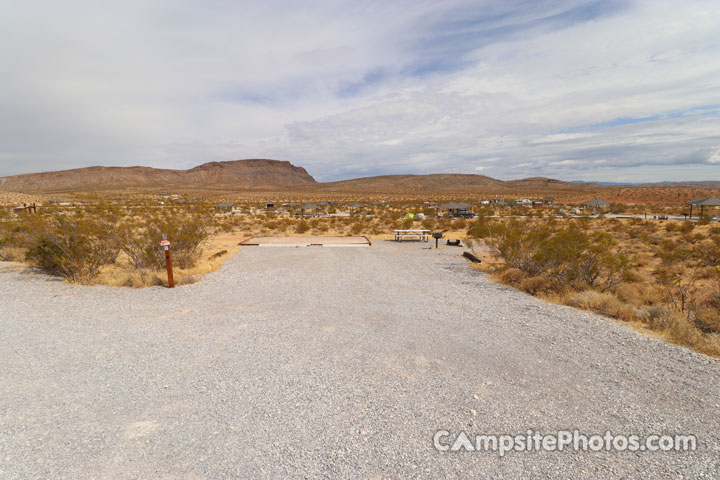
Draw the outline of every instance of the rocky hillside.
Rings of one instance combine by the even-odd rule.
[[[453,191],[451,192],[475,191],[483,187],[495,187],[503,184],[504,182],[483,175],[465,174],[430,174],[428,175],[390,175],[360,178],[334,182],[323,183],[319,185],[320,189],[328,191],[357,192],[384,192],[403,191],[434,192]]]
[[[92,167],[53,172],[20,175],[0,178],[0,190],[20,192],[48,192],[118,190],[138,188],[215,188],[227,190],[257,189],[311,185],[317,182],[304,168],[297,167],[286,161],[253,159],[221,162],[210,162],[188,170],[157,169],[148,167]]]
[[[514,191],[521,191],[537,193],[553,191],[557,189],[582,192],[595,190],[598,186],[590,184],[582,185],[545,178],[538,177],[511,181],[503,181],[482,175],[470,174],[429,174],[427,175],[392,175],[361,178],[335,182],[317,184],[315,188],[326,191],[349,192],[366,192],[389,193],[397,192],[414,193],[504,193]]]

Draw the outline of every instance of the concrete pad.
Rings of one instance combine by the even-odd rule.
[[[278,236],[276,237],[253,237],[242,242],[238,245],[245,246],[282,247],[307,247],[311,246],[334,247],[367,247],[371,246],[371,242],[367,237],[361,236],[296,236],[292,237],[286,236]]]

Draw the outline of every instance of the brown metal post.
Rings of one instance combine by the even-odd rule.
[[[168,280],[168,284],[169,288],[174,288],[175,285],[174,282],[172,263],[170,246],[168,246],[165,252],[166,264],[167,268]]]
[[[171,248],[168,236],[163,233],[163,240],[162,245],[164,249],[165,253],[166,264],[168,279],[168,287],[171,288],[175,286],[173,273],[171,252]]]

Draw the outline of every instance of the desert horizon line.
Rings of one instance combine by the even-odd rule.
[[[482,177],[504,182],[508,182],[535,179],[543,179],[580,184],[593,184],[603,186],[627,186],[687,184],[696,184],[710,182],[720,182],[720,179],[693,180],[689,179],[677,180],[635,181],[613,181],[570,179],[541,175],[535,175],[516,177],[506,177],[486,175],[481,173],[436,171],[423,173],[413,172],[402,172],[370,174],[357,176],[349,176],[332,180],[317,180],[313,174],[308,171],[307,167],[297,164],[293,160],[264,158],[242,158],[231,160],[213,160],[200,163],[188,168],[178,168],[158,167],[140,164],[130,165],[104,165],[100,164],[67,168],[20,173],[0,176],[0,180],[16,177],[91,170],[100,168],[129,170],[130,169],[146,169],[169,172],[188,172],[201,167],[216,164],[230,164],[240,162],[262,161],[286,163],[293,167],[303,169],[317,184],[329,184],[355,180],[359,180],[386,177],[448,175]]]

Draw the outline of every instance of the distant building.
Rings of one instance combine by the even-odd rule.
[[[235,205],[231,202],[222,202],[215,205],[215,213],[222,214],[231,213]]]
[[[607,201],[602,199],[596,199],[586,201],[581,203],[580,205],[584,207],[601,208],[609,208],[610,204],[611,203]]]
[[[693,200],[687,203],[690,205],[690,218],[692,218],[693,207],[700,207],[700,217],[702,217],[704,213],[704,208],[706,207],[710,208],[720,206],[720,197],[714,196]]]
[[[37,207],[35,203],[31,205],[26,205],[28,204],[23,203],[23,205],[14,207],[13,212],[17,214],[33,214],[37,213]]]

